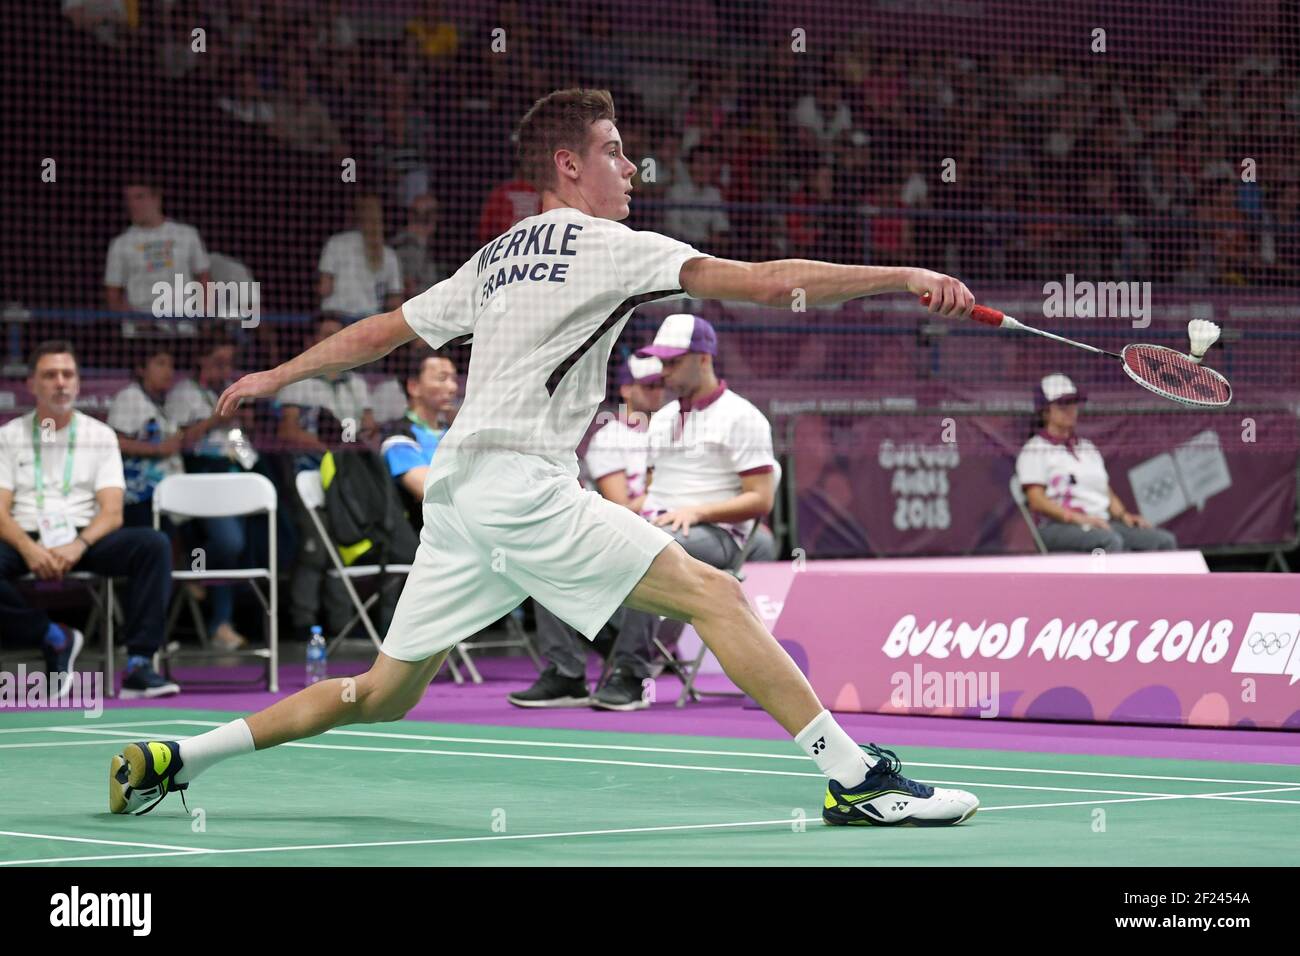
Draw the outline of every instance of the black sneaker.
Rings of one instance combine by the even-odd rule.
[[[55,624],[63,632],[65,640],[62,648],[57,650],[45,643],[42,648],[46,664],[50,690],[55,699],[62,701],[67,697],[73,687],[75,662],[84,645],[84,636],[81,631],[59,624]]]
[[[123,680],[120,695],[122,699],[154,698],[179,694],[180,686],[158,674],[151,664],[145,662],[127,673]]]
[[[508,695],[508,701],[515,706],[536,708],[577,707],[587,706],[590,702],[585,681],[581,678],[567,678],[562,675],[552,666],[547,668],[530,688]]]
[[[591,706],[597,709],[621,711],[631,711],[649,708],[649,698],[644,694],[643,680],[623,671],[616,670],[609,677],[605,683],[592,698]]]

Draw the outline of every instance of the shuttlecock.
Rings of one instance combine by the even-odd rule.
[[[1219,339],[1220,329],[1218,325],[1210,321],[1202,319],[1194,319],[1188,323],[1188,332],[1191,344],[1191,357],[1193,361],[1199,363],[1209,348]]]

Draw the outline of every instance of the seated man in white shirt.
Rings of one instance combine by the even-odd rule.
[[[624,606],[606,625],[594,643],[599,647],[613,639],[610,655],[611,670],[605,682],[589,697],[586,680],[587,653],[591,643],[536,600],[534,605],[539,651],[549,664],[537,681],[525,690],[507,695],[512,704],[522,707],[592,706],[597,709],[623,711],[640,710],[650,705],[643,684],[656,673],[654,639],[659,617]],[[603,497],[639,513],[645,500],[649,420],[663,403],[662,365],[657,358],[633,358],[620,368],[618,383],[622,401],[618,415],[599,427],[589,440],[584,462],[588,474]]]
[[[192,226],[166,218],[162,212],[161,191],[153,183],[136,181],[125,185],[124,196],[132,226],[111,241],[108,252],[104,283],[107,308],[116,311],[133,311],[151,313],[156,297],[152,285],[160,281],[172,286],[179,274],[181,283],[196,281],[205,287],[210,280],[210,260],[198,231]]]
[[[179,693],[179,687],[157,674],[150,660],[163,644],[165,614],[171,589],[171,547],[166,535],[152,529],[122,527],[124,476],[117,436],[109,426],[74,409],[80,385],[77,361],[70,342],[55,340],[38,344],[29,361],[28,386],[36,400],[35,410],[0,426],[0,620],[5,638],[18,646],[41,646],[51,674],[70,674],[85,639],[79,630],[52,622],[42,609],[30,607],[11,582],[29,572],[41,580],[59,580],[74,569],[126,578],[124,637],[129,653],[121,694],[124,698],[155,697]],[[71,689],[71,680],[61,681],[60,698]]]
[[[762,412],[716,377],[713,363],[717,353],[717,336],[707,320],[688,314],[675,314],[665,318],[652,345],[640,350],[637,355],[659,357],[663,364],[665,386],[680,398],[667,403],[652,418],[649,431],[649,483],[642,514],[672,534],[692,556],[724,570],[733,567],[763,517],[772,510],[780,468],[775,458],[770,425]]]
[[[290,450],[297,452],[294,463],[294,472],[319,468],[321,457],[333,444],[368,441],[378,438],[378,428],[372,413],[369,389],[363,376],[350,369],[333,375],[323,375],[295,383],[280,391],[276,397],[280,412],[277,436]],[[311,345],[323,341],[342,329],[343,325],[337,318],[325,317],[318,322]]]
[[[322,313],[349,320],[396,308],[401,304],[402,276],[397,252],[385,244],[382,205],[377,196],[360,196],[355,203],[356,229],[335,234],[324,245],[318,265],[318,292]]]
[[[718,166],[716,149],[708,145],[701,145],[692,150],[687,162],[690,177],[673,183],[667,191],[666,198],[669,209],[664,218],[664,228],[667,233],[699,247],[717,251],[726,247],[731,227],[726,213],[722,195],[716,183]]]
[[[1058,373],[1044,377],[1035,393],[1035,404],[1044,427],[1023,446],[1015,467],[1031,510],[1040,518],[1039,534],[1049,552],[1173,550],[1178,546],[1174,535],[1167,530],[1153,528],[1143,516],[1130,513],[1110,487],[1104,460],[1092,441],[1075,435],[1079,403],[1086,398],[1066,375]]]

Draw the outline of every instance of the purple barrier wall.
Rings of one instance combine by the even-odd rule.
[[[1288,575],[1142,575],[899,573],[886,577],[822,570],[810,563],[804,572],[793,574],[774,632],[807,675],[818,695],[832,709],[845,711],[1060,720],[1300,729],[1300,592]]]
[[[793,446],[797,509],[797,543],[813,558],[849,556],[990,553],[1032,549],[1032,541],[1007,489],[1017,455],[1028,436],[1028,416],[941,414],[928,415],[804,416],[796,424]],[[1144,417],[1082,412],[1078,432],[1095,443],[1106,460],[1111,486],[1127,505],[1173,533],[1183,547],[1281,543],[1295,538],[1297,462],[1300,458],[1300,424],[1291,413],[1252,412],[1253,440],[1244,441],[1241,415],[1185,413]],[[939,441],[945,421],[952,442]]]

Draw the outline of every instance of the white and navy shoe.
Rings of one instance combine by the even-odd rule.
[[[871,744],[863,748],[877,760],[863,782],[852,788],[846,788],[833,779],[829,781],[822,815],[825,823],[832,825],[902,826],[933,827],[958,825],[971,818],[979,807],[978,798],[966,791],[931,787],[900,775],[901,762],[894,752]]]
[[[122,753],[114,756],[110,764],[109,791],[109,810],[115,814],[141,815],[149,812],[171,792],[180,792],[184,803],[183,792],[189,785],[177,783],[175,777],[183,766],[178,743],[174,741],[142,741],[128,745]]]

